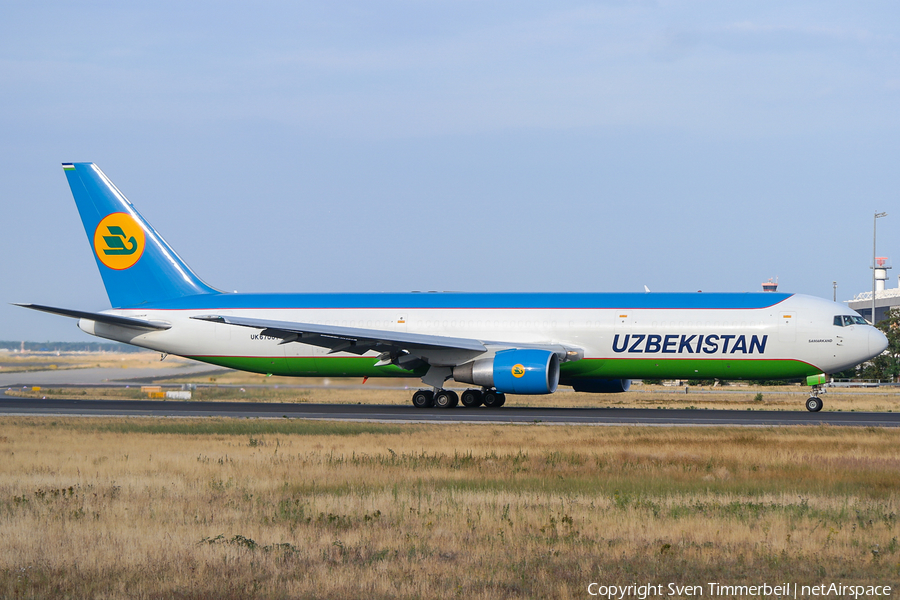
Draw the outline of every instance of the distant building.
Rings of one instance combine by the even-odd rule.
[[[900,287],[876,291],[875,307],[876,323],[886,319],[890,310],[900,306]],[[872,291],[867,291],[859,294],[851,300],[847,302],[849,307],[856,311],[863,317],[870,322],[872,322],[871,316],[872,310]]]

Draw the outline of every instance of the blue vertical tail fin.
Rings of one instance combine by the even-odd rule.
[[[197,294],[220,293],[197,277],[177,254],[140,214],[99,168],[92,163],[64,163],[63,167],[93,252],[112,307],[127,307]]]

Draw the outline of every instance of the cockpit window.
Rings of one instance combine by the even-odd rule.
[[[851,315],[838,315],[834,317],[834,325],[844,327],[844,326],[859,325],[868,325],[867,321],[862,317],[857,315],[849,316]]]

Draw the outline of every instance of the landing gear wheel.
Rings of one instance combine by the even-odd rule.
[[[491,390],[483,393],[483,402],[484,406],[492,408],[498,408],[503,406],[505,402],[505,394]]]
[[[461,395],[460,399],[464,407],[473,408],[480,406],[483,401],[483,395],[481,390],[471,389],[466,389]]]
[[[419,390],[413,394],[412,401],[413,405],[417,408],[429,408],[433,406],[434,400],[434,395],[432,391],[428,390]]]
[[[459,402],[459,397],[455,392],[448,390],[441,390],[434,395],[434,406],[438,408],[453,408],[457,406]]]
[[[823,402],[819,397],[814,396],[807,399],[806,403],[806,407],[808,411],[813,412],[819,412],[823,407]]]

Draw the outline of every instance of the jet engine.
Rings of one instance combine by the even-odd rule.
[[[458,382],[474,384],[487,388],[494,388],[501,393],[524,394],[549,394],[556,391],[559,380],[559,359],[557,354],[548,350],[532,349],[510,349],[497,352],[493,357],[479,359],[453,368],[453,378]]]

